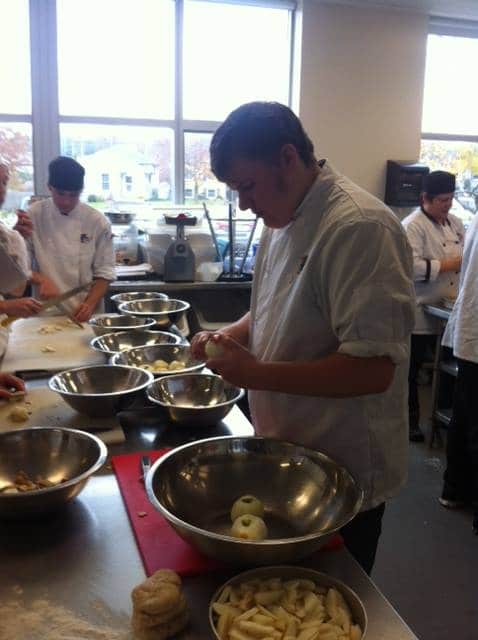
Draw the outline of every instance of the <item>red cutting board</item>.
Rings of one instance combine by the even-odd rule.
[[[179,536],[164,518],[160,515],[149,501],[141,476],[140,461],[142,455],[148,455],[153,462],[170,450],[168,448],[156,451],[147,451],[111,457],[111,461],[120,489],[134,534],[144,564],[146,575],[151,575],[160,568],[170,568],[182,576],[190,576],[204,573],[219,568],[220,564],[214,560],[203,556]],[[344,545],[341,536],[337,534],[327,544],[322,547],[320,551],[340,548]]]

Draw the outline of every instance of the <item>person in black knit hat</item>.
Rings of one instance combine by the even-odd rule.
[[[439,321],[424,312],[424,305],[440,302],[442,298],[456,298],[458,288],[465,232],[462,222],[455,216],[449,213],[453,200],[455,189],[455,175],[445,171],[434,171],[425,176],[420,206],[402,221],[413,251],[415,289],[417,302],[415,324],[411,340],[411,350],[409,374],[409,440],[413,442],[424,441],[424,435],[420,426],[420,413],[417,382],[420,368],[433,352],[440,329]]]

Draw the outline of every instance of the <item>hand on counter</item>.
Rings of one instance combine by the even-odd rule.
[[[0,398],[9,399],[13,394],[12,389],[19,391],[25,391],[25,385],[23,381],[19,378],[10,374],[6,373],[0,373]]]
[[[38,313],[42,308],[42,304],[34,298],[28,297],[12,299],[0,301],[0,312],[12,316],[23,318],[29,317]]]

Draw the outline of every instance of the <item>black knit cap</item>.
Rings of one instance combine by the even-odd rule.
[[[65,191],[78,192],[82,190],[84,186],[84,180],[85,170],[80,164],[70,157],[63,156],[59,156],[49,163],[49,173],[48,184],[56,189]]]
[[[444,171],[439,170],[430,173],[424,177],[423,184],[423,191],[430,199],[441,194],[454,193],[455,190],[456,178],[454,174]]]

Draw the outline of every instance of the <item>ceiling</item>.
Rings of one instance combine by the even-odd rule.
[[[478,0],[324,0],[324,2],[331,4],[342,4],[359,7],[368,8],[385,8],[403,10],[411,10],[430,15],[449,18],[465,20],[474,20],[478,21]]]

